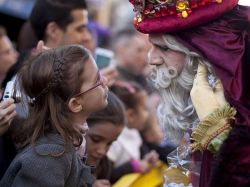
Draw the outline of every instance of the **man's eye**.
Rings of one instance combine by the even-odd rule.
[[[163,51],[167,51],[169,48],[166,46],[158,46],[159,49]]]

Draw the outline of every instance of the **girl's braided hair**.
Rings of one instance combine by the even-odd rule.
[[[29,107],[29,115],[22,129],[22,133],[20,133],[19,144],[23,146],[29,143],[34,144],[37,139],[44,134],[51,131],[59,133],[65,139],[66,145],[72,145],[79,146],[82,141],[82,133],[72,124],[71,113],[68,109],[67,102],[72,96],[79,92],[84,80],[82,76],[86,62],[90,58],[89,51],[78,45],[69,45],[60,48],[47,50],[29,59],[24,65],[18,75],[18,79],[21,84],[23,95],[33,99],[33,105]]]

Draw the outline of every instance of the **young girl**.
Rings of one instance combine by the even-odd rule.
[[[107,159],[106,154],[112,142],[116,140],[120,134],[126,123],[125,109],[121,101],[111,92],[109,92],[108,99],[108,104],[106,108],[98,112],[91,114],[87,121],[89,126],[89,130],[87,134],[87,155],[88,153],[87,161],[87,165],[91,165],[96,167],[94,173],[97,179],[102,179],[96,181],[94,186],[98,184],[103,187],[110,186],[109,180],[102,180],[105,179],[109,179],[111,174],[111,170],[112,168],[109,161]]]
[[[0,186],[23,186],[27,187],[39,186],[44,187],[67,186],[71,187],[80,186],[91,186],[93,182],[93,178],[88,167],[84,165],[76,151],[81,144],[84,137],[84,125],[87,118],[90,114],[104,108],[107,104],[107,92],[106,81],[100,74],[93,59],[88,51],[82,47],[77,45],[71,45],[60,48],[47,50],[37,55],[28,61],[23,67],[18,76],[25,94],[33,104],[29,108],[29,116],[20,133],[21,137],[19,144],[24,148],[16,157],[11,164],[0,183]]]
[[[158,157],[157,153],[153,151],[148,153],[141,153],[142,139],[139,133],[140,130],[144,129],[146,121],[148,117],[149,113],[146,105],[147,97],[146,91],[141,88],[138,84],[134,83],[121,82],[117,82],[116,85],[111,88],[114,92],[123,102],[125,106],[128,123],[117,140],[117,141],[113,143],[108,152],[108,157],[113,163],[113,169],[112,173],[111,182],[114,182],[122,176],[122,175],[133,172],[145,173],[155,166],[156,162],[158,161]]]

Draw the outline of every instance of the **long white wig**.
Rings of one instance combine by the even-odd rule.
[[[182,71],[178,76],[177,70],[173,67],[155,67],[151,74],[151,79],[158,90],[161,96],[161,101],[158,107],[157,112],[158,117],[160,123],[163,127],[166,137],[167,138],[177,145],[182,141],[186,133],[191,132],[193,128],[195,128],[198,122],[198,118],[190,97],[190,92],[192,88],[193,82],[195,76],[197,71],[198,63],[202,63],[206,65],[211,72],[211,69],[207,61],[205,60],[195,52],[192,52],[187,48],[175,40],[174,36],[166,35],[162,35],[162,38],[168,48],[186,54],[186,61]]]

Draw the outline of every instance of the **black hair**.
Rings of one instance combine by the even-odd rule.
[[[47,25],[51,22],[55,22],[60,28],[65,29],[69,23],[70,23],[74,20],[73,19],[71,15],[72,10],[79,9],[83,9],[87,10],[87,5],[85,1],[86,0],[36,0],[36,2],[32,10],[30,17],[30,21],[36,35],[39,40],[41,39],[45,39],[45,32]]]
[[[111,43],[112,45],[112,49],[116,49],[117,44],[121,41],[124,40],[128,41],[129,43],[129,39],[138,34],[140,33],[133,28],[125,28],[117,31],[116,31],[112,37]]]
[[[119,81],[110,88],[117,97],[123,102],[126,109],[137,109],[137,108],[140,103],[140,95],[137,94],[144,91],[145,91],[140,85],[135,82],[131,82]]]

